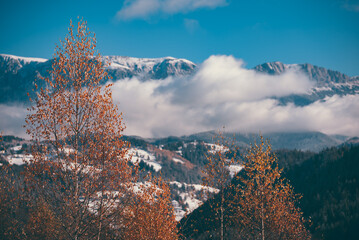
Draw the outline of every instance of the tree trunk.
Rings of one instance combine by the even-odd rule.
[[[221,240],[224,240],[224,210],[223,206],[224,202],[223,195],[223,190],[222,188],[221,198],[220,213],[220,220],[221,224],[220,229],[220,236]]]
[[[264,223],[264,205],[262,201],[261,208],[261,230],[262,240],[265,240],[265,236]]]

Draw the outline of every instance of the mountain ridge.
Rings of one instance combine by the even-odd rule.
[[[328,135],[324,133],[316,131],[307,131],[305,132],[271,132],[262,134],[264,138],[269,140],[274,150],[287,149],[292,150],[296,150],[318,152],[326,148],[338,146],[345,143],[349,138],[348,136],[338,135]],[[161,142],[196,141],[203,141],[209,143],[215,143],[216,138],[218,135],[218,131],[213,130],[177,137],[170,136],[166,138],[144,139],[153,144],[160,144]],[[255,141],[260,141],[259,133],[228,132],[223,133],[223,135],[228,142],[243,148],[247,148]]]
[[[272,75],[276,75],[281,74],[289,70],[297,70],[301,71],[307,75],[312,80],[317,80],[319,87],[329,83],[343,83],[355,81],[359,81],[359,76],[354,76],[352,77],[338,71],[333,70],[322,67],[317,66],[309,63],[297,64],[285,64],[281,62],[278,61],[274,62],[270,62],[261,64],[254,67],[253,69],[259,72],[267,73]]]
[[[34,80],[38,80],[42,77],[48,76],[48,72],[51,68],[52,63],[52,59],[32,58],[21,57],[7,54],[0,54],[0,103],[29,103],[27,93],[32,91],[34,87]],[[104,56],[100,58],[104,62],[109,59],[111,64],[105,68],[114,81],[126,78],[138,77],[142,81],[150,79],[163,79],[172,76],[182,76],[194,73],[196,66],[197,65],[186,59],[179,59],[171,57],[157,58],[139,58],[116,56]],[[38,82],[38,84],[40,88],[42,83]]]
[[[337,95],[340,97],[348,95],[357,95],[359,92],[359,76],[351,77],[343,73],[306,63],[304,64],[285,64],[281,62],[271,62],[258,65],[251,69],[259,73],[273,75],[278,75],[283,74],[287,71],[295,71],[303,74],[313,81],[315,86],[306,93],[300,94],[292,94],[280,97],[272,96],[271,98],[277,100],[279,105],[285,105],[292,103],[297,106],[305,106],[332,96]],[[186,59],[169,57],[157,58],[139,58],[111,55],[113,56],[101,56],[102,61],[111,63],[106,68],[106,70],[113,81],[119,81],[123,79],[130,79],[134,77],[141,81],[156,80],[161,80],[170,77],[178,78],[182,79],[195,74],[201,66],[194,63]],[[51,68],[51,59],[48,60],[40,58],[28,58],[5,54],[0,54],[0,103],[6,104],[11,103],[29,104],[27,93],[32,91],[34,87],[33,81],[42,77],[48,76],[48,72]],[[41,80],[37,84],[41,87]]]

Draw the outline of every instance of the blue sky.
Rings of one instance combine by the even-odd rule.
[[[87,20],[89,29],[96,33],[99,52],[103,55],[121,55],[137,57],[157,57],[170,56],[188,59],[199,64],[212,55],[232,55],[245,61],[248,67],[271,61],[280,61],[286,63],[310,63],[346,73],[351,76],[359,75],[359,0],[256,0],[252,1],[230,0],[173,0],[83,1],[79,0],[67,1],[34,1],[0,1],[0,52],[19,56],[51,58],[56,44],[65,37],[70,18],[75,20],[78,15]]]

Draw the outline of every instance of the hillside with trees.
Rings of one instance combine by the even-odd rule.
[[[294,167],[287,171],[286,176],[291,182],[295,190],[303,195],[301,202],[301,207],[306,217],[311,219],[312,225],[310,229],[315,239],[359,239],[359,233],[358,231],[359,223],[359,146],[352,145],[338,148],[333,148],[327,149],[313,156],[302,164]]]
[[[275,152],[278,159],[279,166],[284,167],[283,175],[293,187],[296,193],[302,196],[296,204],[303,212],[303,217],[308,220],[305,224],[309,229],[313,239],[357,239],[359,235],[357,230],[359,226],[359,219],[358,215],[359,205],[358,195],[359,189],[359,175],[357,170],[359,169],[359,145],[345,145],[340,147],[326,149],[317,154],[307,152],[283,150]],[[216,213],[210,206],[220,203],[220,195],[216,195],[201,206],[185,218],[181,219],[181,231],[184,239],[219,239],[217,233],[221,227],[216,223],[207,219],[214,219]],[[225,188],[226,196],[231,196],[225,199],[226,214],[225,219],[233,219],[233,202],[240,202],[232,196],[241,188]],[[226,229],[225,239],[235,239],[239,236],[237,222],[233,220],[228,222]],[[245,171],[241,171],[232,181],[232,185],[244,184],[239,179],[245,176]],[[244,228],[248,232],[253,226],[254,222],[250,217]],[[246,210],[239,214],[242,220],[246,219]],[[243,239],[253,239],[250,237]],[[247,188],[248,184],[243,187]],[[269,197],[270,193],[265,196]],[[251,200],[250,203],[256,202]]]

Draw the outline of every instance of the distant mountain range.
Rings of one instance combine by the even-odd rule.
[[[106,56],[102,58],[104,62],[106,61],[110,63],[110,66],[106,68],[113,80],[135,77],[142,79],[140,80],[153,79],[164,79],[170,76],[181,76],[191,74],[193,73],[197,65],[188,60],[184,59],[177,59],[172,57],[156,58],[140,58],[117,56]]]
[[[319,132],[276,132],[263,134],[264,139],[269,139],[273,149],[278,150],[283,149],[296,150],[318,152],[326,148],[333,147],[345,144],[357,144],[357,138],[351,138],[341,135],[329,135]],[[164,145],[179,142],[192,142],[194,141],[210,143],[215,143],[218,135],[218,131],[209,131],[178,137],[173,137],[150,139],[141,139],[151,144],[159,145],[164,144]],[[227,132],[222,134],[230,144],[234,144],[240,147],[245,148],[249,147],[254,141],[260,142],[259,133],[239,133]],[[140,136],[135,138],[140,139]]]
[[[351,94],[349,95],[359,94],[359,76],[351,77],[339,72],[330,70],[309,64],[284,64],[280,62],[271,62],[256,66],[254,70],[263,74],[278,75],[282,74],[289,70],[295,70],[303,73],[311,80],[315,82],[315,86],[306,94],[294,94],[287,96],[278,98],[281,104],[285,104],[291,102],[299,106],[303,106],[336,94],[341,96]],[[28,103],[27,92],[31,92],[34,86],[33,81],[38,78],[48,76],[48,72],[51,68],[51,60],[39,58],[29,58],[3,54],[0,54],[0,103]],[[122,79],[136,77],[142,81],[153,79],[160,80],[171,76],[176,77],[181,77],[193,74],[199,66],[188,60],[169,57],[159,58],[138,58],[118,56],[103,56],[102,60],[109,63],[107,70],[113,81],[117,81]]]
[[[20,57],[6,54],[0,54],[0,103],[28,103],[28,98],[27,93],[32,91],[34,87],[34,81],[47,76],[52,64],[52,60],[37,58]],[[101,58],[103,62],[109,63],[109,67],[106,67],[108,73],[112,78],[113,81],[122,80],[120,79],[136,77],[143,81],[150,79],[164,79],[170,76],[182,76],[192,74],[197,65],[185,59],[178,59],[170,57],[158,58],[139,58],[116,56],[105,56]],[[41,87],[41,81],[37,84]]]

